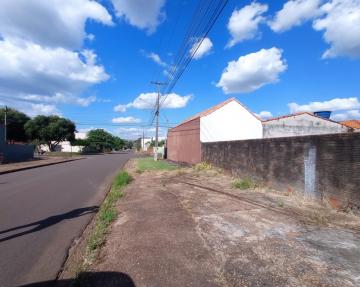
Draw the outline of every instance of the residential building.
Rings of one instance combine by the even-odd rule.
[[[352,131],[354,132],[360,132],[360,120],[348,120],[346,121],[342,121],[341,124],[342,124],[354,130]]]
[[[332,120],[307,112],[302,112],[300,113],[287,115],[266,120],[263,121],[263,137],[266,138],[282,137],[303,136],[309,135],[328,134],[345,133],[350,131],[348,127],[342,124]]]
[[[194,164],[201,162],[201,143],[221,141],[256,139],[262,138],[263,132],[262,121],[244,106],[236,98],[231,98],[223,102],[186,120],[177,126],[168,130],[167,149],[167,158],[174,161]]]

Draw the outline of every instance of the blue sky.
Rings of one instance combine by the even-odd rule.
[[[153,105],[155,87],[149,83],[153,80],[168,81],[164,71],[168,70],[179,47],[198,1],[142,0],[106,0],[95,2],[87,0],[52,1],[33,0],[31,5],[24,0],[18,1],[4,0],[0,5],[0,105],[8,105],[19,109],[33,116],[37,114],[59,114],[76,122],[78,130],[86,130],[92,128],[104,128],[122,137],[135,138],[142,133],[141,125],[148,124],[151,117],[150,110],[145,108]],[[230,0],[220,17],[164,105],[161,121],[164,125],[178,123],[197,112],[206,109],[231,97],[236,97],[252,111],[264,117],[274,116],[300,111],[333,110],[333,120],[360,118],[359,92],[360,88],[360,0],[348,0],[234,1]],[[146,135],[153,136],[153,128],[145,127]]]

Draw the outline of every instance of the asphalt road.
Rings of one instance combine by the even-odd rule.
[[[121,154],[95,155],[81,160],[7,174],[0,175],[0,286],[5,287],[25,285],[31,283],[55,279],[66,257],[67,252],[73,240],[80,235],[103,199],[107,188],[116,173],[132,155],[131,153]]]

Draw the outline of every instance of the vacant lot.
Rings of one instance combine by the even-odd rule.
[[[243,181],[232,178],[204,165],[197,169],[189,168],[181,168],[174,170],[152,170],[140,169],[133,160],[128,166],[135,178],[134,182],[126,189],[124,198],[119,201],[117,206],[119,217],[113,226],[102,251],[98,262],[91,267],[92,272],[110,271],[119,272],[137,286],[322,286],[360,286],[360,221],[357,216],[334,211],[311,202],[294,194],[283,194],[261,187],[247,179]],[[114,279],[102,282],[102,286],[116,286]]]

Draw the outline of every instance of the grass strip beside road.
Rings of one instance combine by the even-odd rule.
[[[88,250],[91,251],[95,250],[103,244],[106,231],[110,224],[116,219],[118,214],[115,206],[116,202],[123,196],[122,188],[131,182],[132,178],[126,171],[121,171],[115,178],[111,189],[100,208],[99,212],[97,216],[94,230],[89,239],[88,244]]]
[[[87,242],[85,261],[83,267],[92,262],[96,258],[97,254],[97,250],[104,244],[105,240],[105,236],[108,228],[113,221],[117,218],[118,214],[115,206],[117,201],[123,196],[123,188],[127,185],[132,181],[132,177],[125,171],[120,171],[116,176],[114,180],[110,191],[103,202],[97,215],[95,221],[94,227],[91,233]]]
[[[177,166],[167,161],[163,160],[153,161],[155,160],[151,157],[147,157],[145,158],[141,158],[137,160],[137,171],[144,172],[142,171],[155,170],[174,170],[178,168]]]

